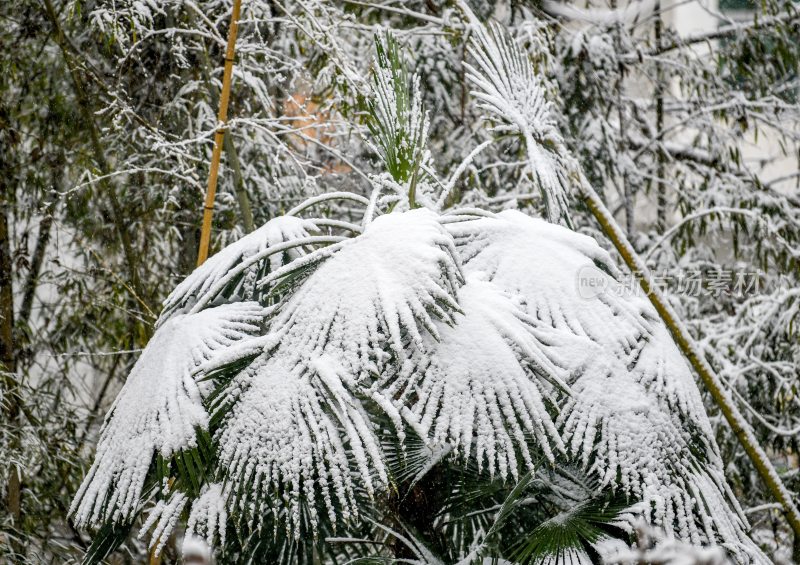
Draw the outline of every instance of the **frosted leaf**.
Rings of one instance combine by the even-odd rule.
[[[198,498],[192,503],[186,528],[188,534],[201,536],[209,546],[214,546],[217,539],[220,546],[224,546],[227,521],[227,497],[221,483],[211,483],[204,486]]]
[[[722,464],[698,392],[684,361],[677,352],[666,329],[656,325],[652,334],[643,337],[640,355],[632,361],[617,351],[617,358],[583,336],[569,335],[565,330],[553,328],[541,334],[553,347],[553,361],[571,368],[575,377],[570,383],[573,394],[564,405],[558,422],[569,450],[602,479],[603,484],[618,487],[644,502],[646,518],[671,534],[695,544],[723,543],[736,555],[760,555],[744,533],[747,526],[736,501],[725,482]]]
[[[373,374],[380,374],[392,359],[399,365],[428,350],[427,334],[437,334],[435,323],[450,319],[457,308],[455,293],[460,280],[452,239],[429,210],[417,210],[378,217],[365,230],[320,266],[286,302],[270,323],[271,348],[233,380],[220,401],[220,410],[230,408],[218,437],[220,460],[235,493],[245,485],[254,496],[239,500],[243,510],[256,503],[251,516],[263,515],[271,502],[265,492],[285,492],[289,524],[299,536],[302,497],[313,528],[317,521],[317,503],[331,518],[356,516],[355,492],[370,494],[388,481],[379,445],[370,421],[355,394],[362,380],[368,383]]]
[[[396,192],[397,206],[402,207],[411,205],[406,196],[413,189],[415,203],[430,206],[434,205],[432,181],[433,168],[431,154],[427,146],[429,118],[423,107],[419,76],[415,75],[410,80],[397,43],[391,35],[387,35],[384,40],[377,43],[377,54],[371,73],[371,98],[367,101],[368,113],[367,124],[372,135],[366,142],[383,159],[386,174],[371,177],[373,185]]]
[[[391,352],[403,360],[405,343],[409,338],[417,348],[425,348],[423,334],[426,330],[436,336],[435,320],[452,320],[452,311],[458,310],[455,294],[461,278],[452,239],[431,211],[418,210],[381,216],[370,224],[362,235],[355,238],[318,268],[292,296],[271,323],[271,330],[287,351],[290,346],[300,358],[311,358],[322,353],[331,354],[355,379],[377,371]]]
[[[473,452],[480,467],[485,465],[493,475],[496,470],[505,478],[509,473],[517,478],[520,467],[532,468],[533,462],[527,444],[534,439],[552,460],[551,444],[562,450],[564,446],[544,404],[553,382],[560,383],[562,372],[543,355],[527,321],[515,300],[491,283],[472,277],[459,291],[459,301],[463,314],[456,315],[454,324],[437,323],[439,341],[429,338],[432,352],[429,364],[423,367],[412,366],[401,374],[384,392],[386,396],[397,397],[399,404],[411,407],[408,412],[426,437],[434,444],[451,443],[455,453],[467,457]],[[517,461],[517,454],[522,454],[522,461]]]
[[[635,523],[637,534],[637,544],[631,548],[619,540],[612,542],[594,545],[605,564],[630,565],[640,563],[667,563],[677,565],[729,565],[733,563],[722,548],[714,545],[702,547],[679,540],[639,520]]]
[[[710,423],[706,417],[696,419],[694,415],[706,413],[701,396],[689,367],[674,343],[666,327],[662,324],[653,325],[647,340],[646,346],[642,348],[636,360],[636,368],[637,380],[647,389],[648,393],[661,399],[672,412],[682,415],[686,419],[692,420],[694,425],[699,426],[701,433],[700,438],[704,441],[705,451],[717,464],[722,464],[713,441],[714,433]],[[656,313],[651,311],[651,316]]]
[[[162,324],[179,310],[190,308],[202,299],[222,281],[226,281],[225,294],[229,297],[237,296],[241,299],[252,299],[254,279],[278,268],[301,255],[305,252],[301,246],[290,246],[280,244],[305,242],[318,228],[313,222],[292,216],[281,216],[272,219],[256,230],[221,250],[196,269],[172,291],[164,302],[164,308],[158,323]],[[242,270],[234,278],[231,273],[236,266]],[[244,263],[252,263],[245,268],[241,269]],[[277,246],[281,246],[276,252],[270,253]]]
[[[155,526],[150,536],[149,549],[153,550],[155,555],[159,555],[168,540],[178,521],[182,512],[188,501],[187,495],[178,492],[173,494],[166,500],[160,500],[151,511],[147,519],[141,527],[138,537],[143,538],[148,531]]]
[[[448,229],[455,237],[465,273],[480,273],[502,289],[524,297],[523,310],[546,326],[563,327],[594,342],[615,350],[630,352],[649,328],[652,315],[644,316],[647,306],[644,300],[619,296],[616,292],[586,293],[582,285],[585,277],[599,277],[606,285],[615,284],[614,275],[618,272],[609,255],[591,238],[542,220],[529,217],[517,211],[507,210],[492,218],[449,224]]]
[[[655,523],[669,529],[676,528],[676,534],[695,543],[706,541],[699,522],[694,519],[695,503],[689,494],[688,481],[695,480],[694,469],[703,467],[705,462],[695,461],[692,451],[704,448],[694,444],[687,423],[683,424],[659,403],[657,397],[650,396],[634,375],[624,371],[624,366],[609,363],[597,345],[593,347],[587,342],[583,353],[576,355],[575,366],[580,375],[572,385],[573,395],[563,407],[559,423],[563,427],[564,440],[570,447],[570,451],[601,478],[605,486],[617,486],[627,493],[644,502],[651,510],[649,518]],[[717,483],[714,488],[718,490],[725,487]]]
[[[154,454],[159,453],[166,458],[176,452],[196,445],[196,427],[207,429],[209,417],[203,405],[203,398],[210,392],[211,383],[196,380],[196,369],[212,359],[214,355],[260,332],[265,310],[257,303],[245,302],[216,307],[196,314],[174,316],[158,329],[136,363],[108,414],[100,437],[94,462],[86,476],[72,504],[71,511],[77,524],[95,524],[108,519],[119,521],[126,519],[139,506],[143,485]]]
[[[250,494],[239,500],[240,510],[255,520],[273,510],[268,492],[285,492],[288,509],[288,525],[298,536],[301,516],[301,496],[308,510],[312,528],[316,528],[318,507],[327,510],[330,519],[355,517],[358,513],[355,498],[356,484],[351,473],[351,458],[359,481],[370,495],[374,491],[376,482],[384,485],[387,480],[378,443],[369,421],[329,360],[318,360],[313,368],[284,361],[279,352],[271,358],[266,354],[235,380],[234,387],[244,389],[230,413],[219,436],[219,457],[233,491],[245,488]]]
[[[468,80],[477,88],[470,93],[479,100],[479,106],[504,124],[495,129],[519,134],[524,140],[531,175],[538,185],[544,197],[549,220],[555,223],[568,216],[568,204],[566,198],[569,188],[568,173],[574,167],[551,111],[551,104],[547,99],[541,73],[536,72],[530,59],[499,24],[493,22],[488,29],[482,25],[473,26],[474,38],[467,49],[476,62],[475,66],[465,63]]]

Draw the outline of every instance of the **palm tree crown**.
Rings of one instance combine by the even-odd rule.
[[[724,478],[722,463],[700,395],[686,364],[647,300],[627,291],[611,257],[590,236],[514,211],[442,209],[425,144],[426,119],[416,91],[399,65],[397,47],[388,38],[373,74],[372,131],[389,174],[376,180],[371,198],[345,192],[320,196],[275,219],[215,255],[180,284],[167,299],[156,331],[107,416],[95,460],[71,508],[76,524],[102,527],[88,560],[103,558],[146,507],[152,509],[141,531],[150,533],[153,547],[164,543],[180,518],[229,558],[262,562],[336,562],[365,556],[425,563],[468,562],[487,557],[529,562],[539,558],[590,563],[612,539],[631,541],[631,524],[638,517],[691,544],[721,544],[741,563],[765,560],[746,534],[746,521]],[[470,75],[491,115],[522,138],[553,221],[564,217],[570,162],[532,69],[496,28],[477,35]],[[362,210],[359,216],[303,218],[312,206],[345,200]],[[588,272],[598,287],[588,294],[579,283]]]

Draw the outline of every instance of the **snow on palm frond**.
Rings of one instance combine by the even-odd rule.
[[[162,323],[119,396],[103,433],[96,460],[73,506],[78,524],[127,521],[141,508],[142,490],[155,452],[165,457],[193,445],[197,428],[211,430],[216,457],[208,457],[202,476],[218,482],[188,487],[180,482],[161,494],[148,525],[155,526],[155,544],[173,528],[177,514],[189,508],[192,530],[221,541],[229,516],[237,516],[233,527],[255,532],[285,524],[295,538],[344,521],[354,525],[372,499],[400,480],[385,460],[384,424],[395,427],[400,453],[410,428],[432,456],[419,464],[415,483],[435,465],[460,461],[503,481],[534,469],[536,459],[576,461],[597,480],[600,488],[640,504],[646,519],[693,543],[723,542],[743,562],[760,556],[744,533],[745,524],[724,480],[719,454],[698,392],[685,363],[645,300],[623,292],[612,259],[590,238],[512,210],[488,216],[445,215],[418,209],[381,215],[355,237],[303,255],[249,283],[252,288],[279,288],[286,277],[297,282],[292,290],[268,308],[252,302],[207,307],[196,314],[176,314]],[[582,275],[600,284],[590,294],[580,285]],[[206,297],[230,275],[222,273],[203,293]],[[323,251],[324,262],[314,260],[310,274],[305,271],[310,256]],[[271,261],[266,252],[252,266]]]
[[[220,459],[235,493],[244,489],[249,493],[240,500],[244,508],[257,500],[256,518],[273,504],[263,493],[284,491],[288,500],[290,525],[298,536],[302,497],[306,501],[312,526],[316,527],[317,513],[315,502],[319,494],[331,519],[338,514],[345,519],[356,514],[356,479],[371,496],[377,484],[386,484],[387,478],[379,445],[368,416],[356,395],[359,382],[382,373],[389,363],[406,364],[414,354],[427,351],[426,334],[437,336],[436,321],[452,321],[452,312],[459,309],[454,295],[461,281],[452,241],[434,214],[424,209],[381,216],[315,271],[289,299],[270,323],[271,347],[232,382],[217,409],[228,412],[219,435]],[[390,415],[400,428],[400,416],[395,412]],[[391,412],[391,406],[377,397],[382,406]],[[351,472],[351,456],[356,472]]]
[[[735,505],[725,485],[720,464],[708,450],[709,446],[696,439],[692,420],[683,420],[669,411],[657,396],[651,395],[636,379],[636,373],[620,372],[621,363],[604,365],[595,360],[603,356],[599,348],[588,347],[585,354],[578,356],[585,367],[572,386],[573,396],[563,407],[559,422],[571,452],[601,477],[604,485],[616,486],[635,498],[644,501],[652,522],[681,538],[697,544],[723,542],[737,544],[743,538],[744,524],[731,513],[730,507]]]
[[[138,360],[108,414],[98,445],[95,460],[73,502],[71,511],[77,524],[94,524],[110,519],[117,522],[126,520],[141,503],[142,489],[154,455],[158,454],[166,458],[179,451],[196,445],[196,430],[208,428],[209,417],[202,402],[211,389],[211,383],[197,380],[196,369],[216,355],[260,332],[265,310],[256,302],[241,302],[209,309],[196,314],[174,316],[159,328]]]
[[[176,526],[181,514],[188,503],[188,499],[187,495],[181,492],[174,492],[166,499],[158,501],[143,524],[138,536],[140,538],[144,537],[149,530],[153,529],[152,534],[150,537],[149,549],[154,550],[159,554],[169,538],[170,534]]]
[[[533,461],[528,445],[531,440],[553,461],[551,444],[563,452],[563,445],[545,404],[556,405],[548,390],[552,384],[562,385],[562,373],[539,350],[539,345],[514,298],[473,274],[459,290],[458,297],[463,314],[457,314],[452,325],[438,323],[439,341],[432,340],[430,362],[426,367],[409,366],[383,393],[396,398],[402,408],[409,406],[407,415],[434,445],[452,444],[455,454],[468,458],[473,452],[480,468],[485,465],[492,476],[497,470],[504,479],[510,474],[516,478],[521,468],[532,469]],[[517,453],[522,455],[522,461],[517,461]]]
[[[455,235],[466,278],[477,272],[505,291],[523,296],[538,348],[551,364],[566,374],[570,392],[561,405],[557,423],[568,452],[599,477],[604,486],[619,489],[650,507],[649,519],[683,539],[698,543],[725,542],[735,551],[759,555],[745,534],[746,523],[724,480],[722,464],[700,396],[684,359],[644,298],[631,293],[617,279],[609,256],[590,238],[511,210],[490,218],[451,224],[447,228]],[[587,276],[598,286],[583,287]]]
[[[189,513],[186,529],[189,534],[204,538],[210,547],[214,546],[218,540],[221,546],[225,545],[225,537],[227,522],[227,497],[222,484],[218,483],[206,484],[198,498],[193,501]]]
[[[624,544],[609,544],[598,549],[603,561],[609,565],[627,565],[633,563],[646,563],[654,565],[664,565],[680,563],[690,563],[694,565],[730,565],[731,561],[723,548],[718,546],[708,547],[700,547],[675,538],[641,521],[635,524],[639,541],[636,547],[631,548]]]
[[[569,188],[569,173],[573,168],[571,159],[552,113],[551,103],[547,99],[541,75],[535,71],[529,57],[500,25],[493,22],[488,28],[479,24],[473,26],[474,38],[467,49],[475,61],[475,66],[465,63],[468,78],[476,89],[470,93],[479,101],[479,105],[490,115],[504,124],[495,128],[497,132],[512,133],[521,137],[525,145],[530,173],[542,192],[549,220],[554,223],[561,221],[569,222],[567,195]]]
[[[432,211],[422,209],[381,216],[369,225],[362,235],[350,241],[330,260],[321,266],[296,293],[271,323],[272,332],[279,336],[282,344],[291,344],[299,353],[334,352],[351,375],[358,378],[380,370],[384,356],[378,353],[387,347],[401,359],[405,356],[403,349],[407,334],[418,348],[424,348],[423,328],[436,336],[435,319],[451,321],[453,311],[458,309],[456,293],[462,281],[453,241]]]
[[[501,288],[524,297],[524,311],[541,322],[554,327],[564,327],[606,347],[629,352],[648,330],[652,317],[643,316],[645,305],[642,301],[625,300],[612,292],[593,293],[599,308],[588,308],[587,289],[581,286],[584,277],[600,278],[602,284],[608,284],[618,272],[610,256],[591,238],[509,209],[492,218],[449,224],[448,229],[455,237],[466,273],[482,273]]]
[[[159,325],[182,309],[188,309],[203,301],[208,301],[208,293],[212,300],[221,293],[228,298],[235,297],[239,300],[254,300],[254,283],[256,279],[279,268],[305,252],[302,246],[321,242],[324,238],[312,238],[311,233],[319,231],[314,222],[291,216],[282,216],[270,220],[258,229],[235,242],[214,255],[194,271],[172,291],[164,302],[164,308],[159,320]]]
[[[220,449],[219,456],[232,490],[245,493],[239,498],[239,508],[253,523],[272,513],[280,514],[279,506],[287,505],[287,527],[300,535],[302,505],[306,503],[313,529],[318,523],[318,508],[326,510],[332,522],[339,518],[346,520],[357,515],[354,478],[358,477],[368,491],[373,493],[375,478],[383,485],[387,480],[378,444],[368,418],[345,383],[347,379],[331,359],[319,358],[307,363],[310,367],[295,363],[298,359],[283,360],[280,356],[292,354],[279,350],[272,355],[265,354],[234,381],[233,386],[244,389],[236,398],[219,435]],[[272,499],[273,492],[284,493],[285,503]],[[355,460],[355,477],[351,469],[350,457]]]
[[[543,333],[543,338],[553,344],[553,361],[569,368],[576,377],[570,381],[572,395],[563,406],[558,422],[570,451],[602,479],[602,484],[619,488],[644,503],[648,519],[671,534],[695,544],[722,543],[744,562],[762,557],[745,534],[747,523],[725,480],[722,464],[698,390],[685,362],[663,325],[652,325],[652,330],[642,337],[633,356],[620,351],[609,351],[601,345],[562,328],[552,328]]]

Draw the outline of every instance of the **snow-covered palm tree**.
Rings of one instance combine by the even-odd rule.
[[[337,192],[313,198],[217,253],[179,285],[167,299],[155,333],[107,416],[94,463],[72,505],[76,524],[101,527],[87,560],[99,560],[127,535],[140,515],[148,516],[140,530],[159,549],[183,516],[188,530],[207,539],[227,562],[345,563],[357,558],[418,563],[470,563],[487,558],[517,562],[593,562],[635,542],[634,521],[642,520],[692,545],[722,545],[731,557],[743,563],[765,560],[746,534],[746,521],[724,478],[721,459],[692,374],[649,302],[627,288],[611,257],[594,240],[562,226],[509,210],[496,214],[476,209],[442,209],[455,179],[440,183],[425,145],[427,122],[414,81],[407,78],[396,44],[389,37],[379,49],[368,110],[374,145],[387,166],[370,197]],[[531,175],[546,197],[551,221],[564,218],[570,162],[534,72],[497,28],[477,34],[471,80],[500,133],[517,135],[526,146]]]

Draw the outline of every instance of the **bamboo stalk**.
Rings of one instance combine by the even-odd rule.
[[[719,378],[703,356],[695,342],[680,322],[676,313],[657,287],[653,285],[649,270],[630,244],[622,230],[583,174],[579,172],[579,184],[585,203],[596,219],[605,235],[610,239],[629,269],[637,278],[645,293],[672,335],[675,342],[702,381],[753,464],[757,472],[774,499],[781,504],[786,519],[794,533],[795,540],[800,540],[800,514],[792,499],[791,493],[786,487],[755,436],[752,429],[740,412]]]
[[[251,204],[244,181],[236,148],[231,135],[224,136],[224,147],[229,165],[232,169],[236,194],[240,209],[243,225],[247,233],[253,232],[255,228]],[[219,105],[219,94],[212,85],[210,69],[211,66],[208,54],[208,50],[204,42],[202,53],[203,57],[202,74],[208,86],[209,96],[213,105]],[[189,20],[192,24],[194,20],[193,14],[190,11],[189,16]]]
[[[228,162],[233,172],[235,186],[235,190],[242,218],[242,222],[246,232],[251,233],[255,230],[252,210],[243,177],[237,151],[231,135],[224,137],[224,146]]]
[[[203,219],[197,264],[199,266],[203,264],[208,256],[211,232],[211,224],[213,213],[213,207],[216,193],[219,165],[224,142],[225,126],[227,119],[227,113],[231,87],[233,66],[235,53],[235,47],[241,4],[241,0],[233,0],[233,4],[225,57],[222,89],[220,97],[217,124],[214,140],[214,145],[210,167],[207,189],[204,202]]]

